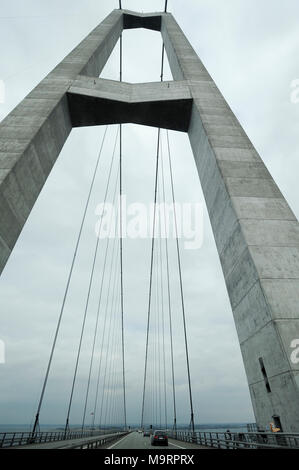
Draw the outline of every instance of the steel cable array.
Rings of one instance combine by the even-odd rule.
[[[81,430],[85,429],[89,405],[92,409],[91,429],[97,426],[102,429],[123,424],[123,428],[127,430],[124,311],[123,218],[121,199],[123,194],[123,131],[122,124],[118,125],[104,193],[103,213],[105,209],[112,180],[115,176],[113,196],[113,208],[116,204],[116,195],[120,196],[117,212],[110,220],[110,230],[114,222],[118,230],[118,238],[115,234],[112,244],[109,233],[103,250],[104,258],[100,280],[97,286],[97,299],[95,320],[88,362],[87,380],[84,394]],[[151,246],[147,311],[146,334],[141,416],[141,427],[149,423],[168,429],[169,413],[167,398],[169,387],[172,392],[173,431],[177,426],[177,407],[173,328],[173,297],[171,293],[170,266],[165,207],[157,213],[157,204],[166,204],[165,167],[163,149],[163,134],[159,127],[157,137],[154,189],[154,207]],[[32,432],[34,436],[39,426],[39,418],[68,294],[88,209],[107,133],[108,125],[104,133],[92,178],[71,263],[61,308]],[[101,238],[103,218],[102,213],[91,265],[82,321],[77,348],[65,423],[65,434],[70,431],[70,421],[75,389],[77,384],[79,364],[81,360],[82,347],[94,284]],[[191,428],[194,432],[194,418],[185,307],[181,256],[178,238],[177,216],[175,206],[175,196],[169,132],[166,133],[171,194],[174,212],[175,239],[182,314],[191,417]],[[120,43],[119,81],[122,82],[123,39],[121,34]],[[165,48],[163,42],[160,80],[163,81],[164,71]],[[119,143],[119,159],[113,176],[117,149]],[[107,295],[103,306],[103,293]],[[167,368],[168,356],[171,367]],[[119,8],[122,9],[122,4],[119,0]],[[170,374],[170,387],[167,381]],[[164,11],[167,12],[167,0]],[[165,246],[161,243],[165,237]],[[169,335],[167,344],[167,330]],[[100,327],[102,332],[99,338]]]

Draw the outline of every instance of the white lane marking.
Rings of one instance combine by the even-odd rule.
[[[169,442],[169,446],[170,445],[183,449],[187,449],[185,448],[180,446]]]
[[[108,447],[108,450],[111,449],[121,442],[129,436],[127,435],[125,436],[120,440],[113,444],[112,446]]]

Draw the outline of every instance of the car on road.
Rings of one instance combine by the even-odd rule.
[[[151,445],[163,445],[168,446],[168,437],[166,431],[162,430],[155,430],[151,438]]]
[[[151,433],[150,430],[145,430],[143,434],[144,437],[150,437]]]

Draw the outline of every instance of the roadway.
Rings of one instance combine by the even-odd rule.
[[[112,444],[107,444],[104,448],[113,450],[122,449],[138,449],[149,450],[166,449],[170,450],[193,449],[210,449],[212,448],[184,442],[171,439],[168,440],[168,446],[161,446],[163,445],[155,446],[151,446],[151,437],[143,437],[143,433],[140,433],[136,431],[129,434]]]
[[[134,449],[149,450],[166,449],[171,450],[194,449],[211,449],[211,447],[202,446],[195,444],[188,443],[171,439],[168,440],[168,446],[151,446],[151,437],[143,437],[143,433],[136,432],[132,432],[112,443],[111,442],[99,448],[100,449],[114,450],[123,449]],[[39,443],[20,446],[8,447],[5,449],[66,449],[64,450],[70,449],[75,445],[86,444],[89,442],[95,441],[97,437],[105,437],[110,435],[103,436],[103,435],[95,436],[87,438],[80,438],[63,441],[57,441],[38,444]]]

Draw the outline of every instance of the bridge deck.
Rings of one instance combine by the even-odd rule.
[[[169,439],[168,446],[152,446],[151,443],[150,437],[143,437],[143,433],[133,432],[121,438],[116,442],[105,445],[103,448],[108,449],[114,450],[123,449],[138,449],[149,450],[166,449],[171,450],[194,449],[212,449],[212,447],[202,446],[172,439]]]
[[[195,449],[213,449],[210,447],[202,446],[172,439],[169,439],[169,446],[152,446],[151,441],[149,437],[143,437],[143,433],[133,432],[112,442],[108,442],[99,448],[102,449],[138,449],[149,450],[166,449],[170,450]],[[11,447],[6,449],[49,449],[47,450],[56,449],[67,450],[80,445],[95,441],[97,436],[87,438],[83,438],[45,443]],[[103,435],[97,437],[101,438],[111,437],[111,434]]]

